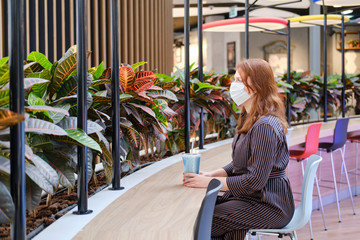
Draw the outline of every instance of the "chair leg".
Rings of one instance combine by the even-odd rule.
[[[333,153],[331,151],[330,157],[331,155],[331,160],[332,170],[334,185],[336,198],[338,211],[339,221],[340,223],[341,221],[340,208],[339,204],[339,200],[337,188],[336,177],[334,167],[333,157]]]
[[[311,216],[310,214],[309,223],[310,234],[311,240],[315,239],[314,238],[313,236],[312,225],[311,220]]]
[[[342,180],[342,176],[345,172],[344,171],[344,166],[342,161],[341,165],[340,176],[339,188],[338,192],[340,193],[341,192]],[[344,150],[341,154],[343,159],[344,157],[345,159],[345,146],[347,145],[344,145]]]
[[[318,180],[315,174],[315,180],[317,188],[319,199],[320,206],[322,214],[323,221],[324,225],[324,230],[327,231],[327,227],[325,217],[323,206],[321,194],[319,185]]]
[[[290,232],[290,236],[291,240],[299,240],[297,238],[296,231],[294,231],[292,235]]]
[[[358,147],[359,141],[356,141],[356,157],[355,162],[356,160],[355,165],[355,196],[357,196],[357,178],[358,162]]]
[[[318,180],[320,183],[321,179],[321,169],[320,165],[321,167],[321,163],[320,161],[318,168]],[[320,157],[322,157],[322,152],[319,148]]]
[[[309,226],[310,232],[311,240],[313,240],[313,234],[312,227],[311,218],[311,214],[310,216],[309,222]],[[304,177],[304,165],[303,162],[305,161],[301,161],[302,174]]]
[[[356,215],[353,199],[352,194],[351,188],[348,175],[345,161],[344,156],[342,149],[340,149],[341,154],[342,158],[342,160],[344,168],[346,178],[349,191],[350,198],[352,202],[353,214]]]

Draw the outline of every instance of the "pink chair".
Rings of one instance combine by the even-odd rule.
[[[355,164],[355,168],[348,171],[350,172],[355,171],[355,196],[357,196],[357,170],[359,169],[358,166],[358,146],[360,142],[360,135],[355,136],[349,137],[346,139],[352,142],[352,143],[355,142],[356,144],[356,153]]]

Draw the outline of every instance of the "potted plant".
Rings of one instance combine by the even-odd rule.
[[[355,45],[355,41],[353,40],[349,40],[348,43],[350,48],[353,48]]]
[[[354,47],[360,47],[360,40],[355,40],[354,43]]]

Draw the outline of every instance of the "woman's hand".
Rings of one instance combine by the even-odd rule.
[[[212,173],[211,172],[207,172],[199,171],[199,175],[207,176],[208,177],[212,177]]]
[[[194,188],[206,188],[211,180],[213,178],[204,175],[191,173],[188,173],[184,174],[183,182],[184,186]],[[186,180],[185,181],[185,177],[190,177]]]

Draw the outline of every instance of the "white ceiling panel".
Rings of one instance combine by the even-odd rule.
[[[203,14],[204,16],[211,15],[228,13],[230,10],[230,8],[228,7],[216,7],[212,8],[204,7],[203,10]],[[173,16],[174,18],[179,17],[184,17],[184,9],[182,8],[173,8]],[[190,16],[197,16],[198,14],[198,9],[196,8],[192,8],[191,6],[190,11]],[[244,8],[238,8],[238,10],[242,10]]]
[[[344,7],[345,6],[360,6],[360,0],[324,0],[324,4],[330,6]],[[314,3],[321,5],[323,4],[323,1],[321,0],[317,1]]]
[[[298,14],[287,11],[271,8],[261,8],[254,10],[250,11],[249,16],[252,17],[272,17],[289,18],[296,17],[300,16]]]

